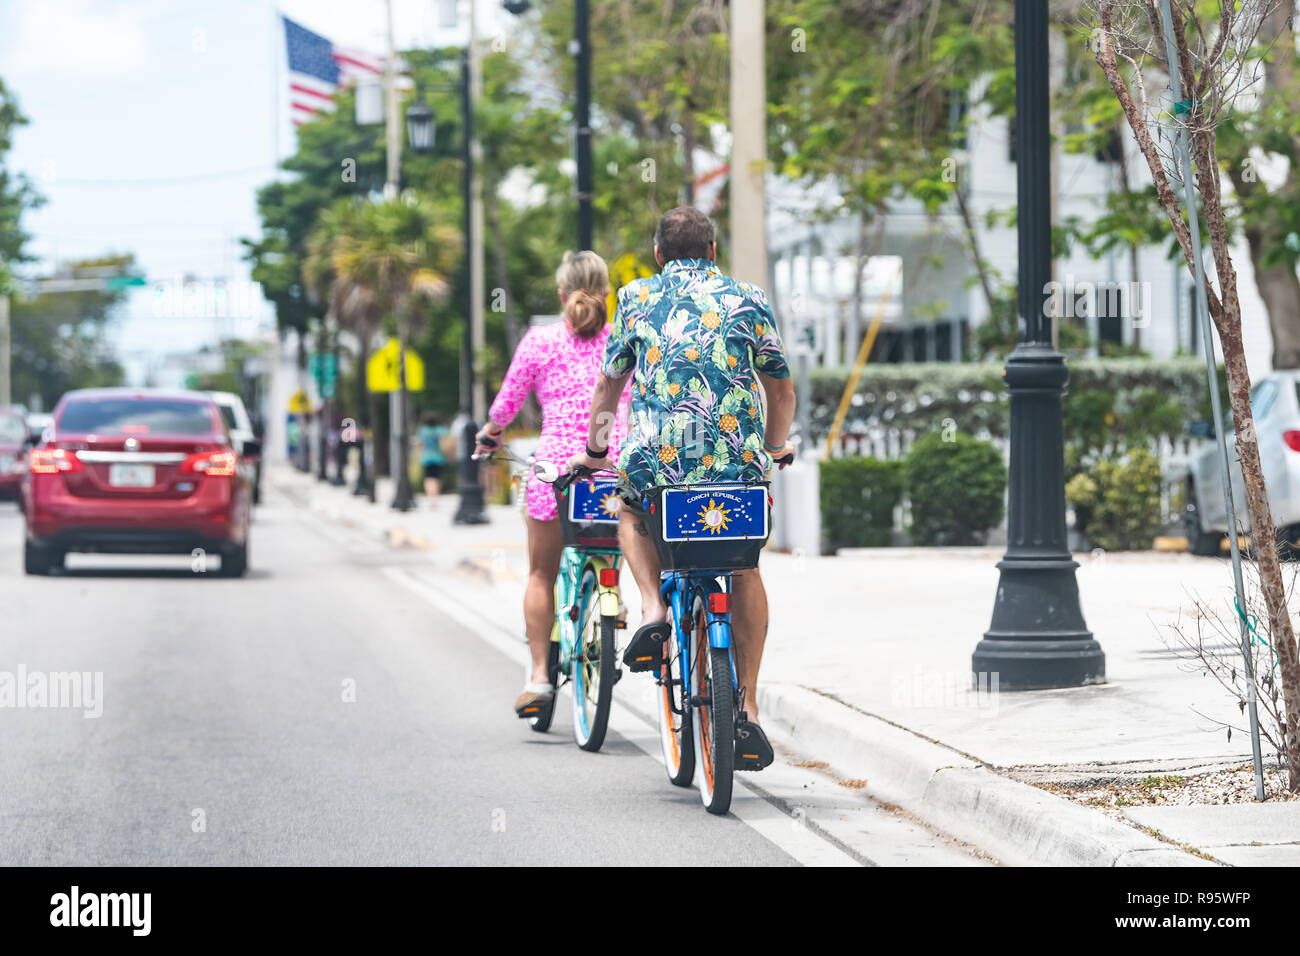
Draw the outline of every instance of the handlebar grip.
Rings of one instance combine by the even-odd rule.
[[[795,455],[793,453],[789,453],[781,457],[773,459],[775,463],[785,465],[792,464],[795,459]]]
[[[560,475],[553,484],[559,487],[561,491],[567,490],[573,482],[587,476],[594,474],[593,470],[584,466],[577,466],[571,471]]]

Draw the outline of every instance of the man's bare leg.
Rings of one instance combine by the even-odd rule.
[[[733,647],[739,687],[745,688],[744,708],[751,722],[758,723],[758,708],[756,685],[768,627],[768,608],[766,592],[758,569],[735,572],[732,579],[733,596],[732,616]]]
[[[667,609],[663,603],[660,588],[661,565],[651,539],[637,530],[641,520],[629,512],[625,511],[620,514],[619,533],[620,547],[625,560],[631,570],[641,595],[642,616],[641,625],[665,621],[667,617]]]

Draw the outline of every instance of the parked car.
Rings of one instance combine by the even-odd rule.
[[[67,552],[148,553],[190,553],[197,548],[220,556],[223,576],[243,576],[248,564],[251,487],[217,405],[205,393],[114,388],[75,390],[64,395],[53,413],[53,422],[40,445],[30,452],[30,471],[22,486],[25,527],[25,571],[41,575],[61,566]]]
[[[45,429],[51,424],[53,416],[48,413],[31,413],[26,416],[26,422],[29,444],[34,445],[39,443],[42,439]]]
[[[254,504],[260,503],[260,493],[262,469],[261,450],[261,437],[254,425],[240,396],[229,392],[208,392],[217,405],[238,451],[243,459],[248,463],[252,485],[252,495]]]
[[[26,424],[23,417],[18,410],[0,406],[0,497],[18,498],[21,483],[27,469],[26,449],[28,444]]]
[[[1295,543],[1300,541],[1300,370],[1275,370],[1258,379],[1250,396],[1261,462],[1272,515],[1280,541],[1293,557],[1300,549]],[[1218,555],[1228,526],[1219,472],[1218,442],[1204,441],[1204,446],[1191,456],[1186,487],[1186,532],[1190,552],[1202,555]],[[1244,533],[1250,529],[1242,472],[1233,447],[1233,423],[1229,412],[1222,426],[1229,439],[1230,480],[1239,531]],[[1212,421],[1191,422],[1187,431],[1198,438],[1213,439],[1218,434]]]

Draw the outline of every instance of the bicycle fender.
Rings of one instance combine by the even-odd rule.
[[[617,617],[619,613],[619,595],[616,589],[601,589],[599,596],[599,604],[601,616]]]

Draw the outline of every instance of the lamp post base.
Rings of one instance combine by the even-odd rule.
[[[1023,690],[1072,687],[1105,682],[1105,654],[1083,622],[1075,573],[1078,564],[1066,554],[1063,558],[1007,558],[997,564],[1001,574],[991,625],[972,655],[972,672],[976,675],[997,675],[996,684],[1000,690]]]

